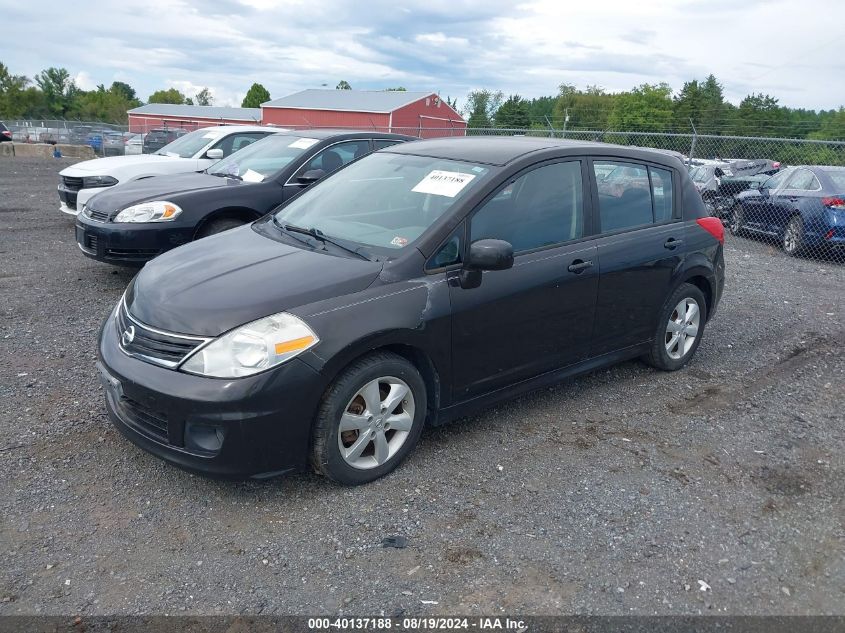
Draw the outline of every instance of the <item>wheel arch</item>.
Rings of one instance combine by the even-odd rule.
[[[244,222],[251,222],[260,218],[261,214],[255,210],[248,207],[238,206],[227,206],[216,210],[208,214],[202,218],[195,228],[192,239],[196,238],[208,223],[218,219],[229,218],[244,220]]]

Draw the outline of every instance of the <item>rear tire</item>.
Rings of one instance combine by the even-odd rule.
[[[235,228],[243,225],[249,222],[236,218],[219,218],[210,221],[203,225],[198,232],[195,239],[199,239]]]
[[[794,215],[789,221],[784,231],[782,246],[785,253],[790,256],[797,256],[804,250],[804,231],[803,220],[800,215]]]
[[[669,296],[662,307],[652,347],[644,360],[653,367],[666,371],[674,371],[683,367],[694,355],[703,335],[707,314],[706,300],[701,290],[692,284],[683,283]]]
[[[338,483],[345,485],[360,485],[382,477],[397,467],[416,445],[424,425],[427,407],[426,386],[417,369],[405,358],[389,352],[377,352],[353,363],[339,375],[326,392],[318,410],[313,430],[311,460],[315,471]]]

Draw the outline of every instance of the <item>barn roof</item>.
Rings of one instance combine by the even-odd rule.
[[[128,114],[141,115],[152,115],[194,118],[241,120],[252,122],[257,122],[261,120],[261,108],[248,108],[168,104],[147,104],[128,111]]]
[[[261,107],[363,112],[374,113],[389,113],[424,98],[437,95],[432,92],[344,90],[320,89],[307,89],[290,95],[263,103]]]

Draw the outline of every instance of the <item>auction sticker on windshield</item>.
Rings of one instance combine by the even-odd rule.
[[[309,138],[300,138],[295,141],[289,144],[288,147],[302,149],[306,149],[317,143],[318,141],[317,139]]]
[[[464,173],[438,170],[433,170],[418,183],[412,190],[414,192],[438,195],[452,198],[462,191],[476,175]]]
[[[264,175],[251,169],[247,169],[247,170],[242,176],[243,181],[248,182],[262,182],[264,179]]]

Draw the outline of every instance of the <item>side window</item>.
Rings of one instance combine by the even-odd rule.
[[[652,197],[650,190],[648,171],[645,165],[607,161],[595,161],[594,166],[598,191],[601,231],[607,232],[647,225],[653,223]],[[609,164],[615,167],[603,178],[599,175],[604,172]]]
[[[781,171],[771,177],[763,183],[763,187],[770,190],[775,190],[780,188],[784,183],[787,177],[788,177],[795,172],[787,171]]]
[[[373,141],[374,151],[402,143],[404,141],[393,139],[374,139]]]
[[[804,169],[799,169],[789,180],[785,188],[795,190],[810,190],[821,189],[820,184],[813,173],[811,171]]]
[[[430,261],[429,268],[439,268],[459,263],[461,262],[460,243],[460,236],[456,233],[446,242]]]
[[[320,169],[328,174],[347,164],[353,160],[370,152],[369,142],[366,138],[357,140],[339,143],[331,146],[321,151],[303,166],[298,175],[307,171]]]
[[[580,238],[583,234],[583,193],[580,160],[547,165],[535,169],[521,176],[506,186],[491,199],[472,217],[470,227],[471,241],[488,238],[504,240],[511,243],[515,253]]]
[[[673,187],[672,172],[669,170],[651,167],[650,170],[652,193],[654,208],[654,221],[658,223],[672,219],[673,215]]]
[[[264,133],[245,133],[241,134],[232,134],[221,139],[213,148],[218,149],[222,149],[224,153],[224,157],[228,157],[229,155],[266,136]]]

